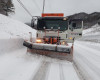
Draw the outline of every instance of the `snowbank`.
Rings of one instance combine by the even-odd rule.
[[[35,39],[36,35],[36,30],[35,30],[28,26],[18,21],[14,20],[10,18],[0,14],[0,39],[4,38],[8,38],[6,39],[13,37],[18,36],[24,39],[29,39],[30,36],[29,32],[32,32],[32,35]]]
[[[73,52],[74,56],[74,62],[78,68],[82,75],[85,79],[86,80],[100,80],[100,44],[98,43],[83,41],[75,41],[74,46],[74,54]]]
[[[23,43],[24,40],[20,38],[15,38],[13,39],[0,39],[0,46],[1,44],[0,49],[0,55],[6,53],[8,53],[19,49],[24,48]]]
[[[0,15],[0,45],[3,45],[1,46],[0,47],[0,53],[7,52],[5,51],[9,52],[7,51],[12,51],[18,48],[20,49],[22,46],[22,44],[24,40],[25,38],[25,40],[29,40],[30,39],[30,35],[29,32],[33,33],[32,34],[33,39],[35,40],[36,36],[36,30],[33,29],[23,23],[20,22],[12,19],[1,14]]]
[[[12,19],[1,14],[0,15],[0,46],[1,44],[0,49],[0,54],[6,53],[19,49],[23,48],[23,43],[24,39],[27,40],[31,39],[30,38],[30,36],[29,32],[33,33],[32,34],[33,39],[35,40],[36,36],[36,30],[35,30],[24,24],[18,21]]]
[[[92,26],[92,28],[87,29],[83,31],[83,37],[78,40],[77,39],[74,43],[74,52],[73,50],[74,54],[73,52],[74,56],[74,62],[84,78],[86,79],[84,80],[100,80],[100,25],[96,24],[97,25]]]
[[[92,26],[92,28],[87,29],[83,31],[83,36],[89,36],[93,35],[91,36],[96,35],[100,35],[100,25],[96,24],[97,25]]]
[[[100,25],[96,24],[97,25],[91,26],[93,27],[85,30],[83,30],[83,34],[82,38],[81,38],[78,40],[85,41],[95,42],[99,43],[100,41]]]

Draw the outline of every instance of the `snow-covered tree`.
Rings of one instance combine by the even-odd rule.
[[[12,2],[12,0],[0,0],[0,13],[8,16],[8,14],[14,12],[14,6]]]

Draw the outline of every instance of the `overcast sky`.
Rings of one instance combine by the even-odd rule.
[[[64,13],[64,16],[73,15],[71,14],[82,12],[90,13],[95,12],[100,12],[100,0],[46,0],[45,9],[45,13]],[[22,2],[25,6],[30,12],[33,16],[40,16],[42,11],[43,1],[44,0],[21,0]],[[13,0],[13,1],[15,8],[15,15],[12,17],[19,20],[23,22],[30,22],[31,18],[28,14],[20,5],[17,1],[18,0]]]

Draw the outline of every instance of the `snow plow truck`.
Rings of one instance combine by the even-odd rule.
[[[48,56],[57,58],[61,59],[65,59],[69,61],[72,61],[73,59],[73,45],[70,44],[73,44],[74,40],[79,38],[82,37],[83,23],[83,21],[79,19],[68,19],[66,16],[65,18],[63,13],[44,13],[43,12],[42,17],[37,17],[37,19],[35,19],[33,18],[32,22],[32,26],[36,28],[37,30],[36,38],[36,42],[34,43],[33,44],[32,40],[28,41],[24,41],[23,45],[27,47],[28,47],[28,51],[30,52],[39,54]],[[34,26],[34,23],[36,23],[36,26]]]

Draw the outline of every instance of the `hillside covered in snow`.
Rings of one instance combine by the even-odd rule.
[[[25,39],[29,39],[29,34],[30,36],[29,32],[32,32],[33,37],[35,38],[36,34],[36,30],[35,30],[21,22],[18,21],[5,16],[0,14],[0,39],[7,38],[19,37]]]

